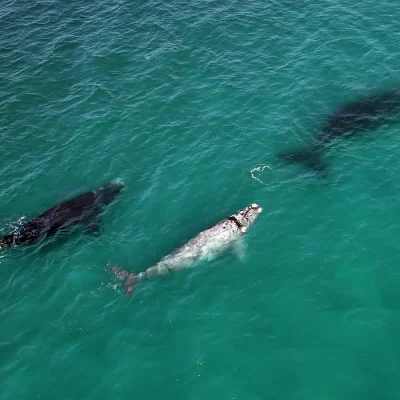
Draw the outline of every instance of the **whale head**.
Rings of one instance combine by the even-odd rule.
[[[247,207],[235,214],[232,215],[241,226],[241,230],[244,234],[248,229],[255,221],[258,217],[261,212],[262,212],[262,208],[257,204],[253,203],[253,204]]]
[[[124,184],[122,180],[118,179],[111,182],[105,185],[101,188],[96,191],[95,192],[99,199],[101,203],[101,204],[106,205],[112,202],[116,196],[118,196],[124,187]]]

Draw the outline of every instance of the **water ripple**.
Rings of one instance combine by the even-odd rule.
[[[6,0],[1,7],[0,135],[2,139],[1,232],[6,234],[21,216],[28,218],[67,198],[121,176],[127,186],[123,195],[103,213],[104,234],[96,239],[80,231],[45,246],[4,252],[1,259],[0,316],[4,329],[0,338],[1,366],[5,399],[60,395],[69,398],[156,396],[190,399],[218,392],[222,398],[311,398],[384,398],[397,393],[398,279],[397,269],[398,159],[396,126],[391,126],[333,147],[326,155],[333,178],[326,183],[297,166],[280,164],[273,155],[283,148],[308,143],[328,114],[343,103],[371,90],[396,84],[399,10],[395,2],[355,4],[347,1],[241,3],[207,1],[202,3],[145,1],[133,5],[123,0],[103,3],[38,1],[28,3]],[[242,262],[230,254],[207,265],[141,284],[130,299],[105,265],[112,261],[139,273],[205,228],[251,202],[261,203],[265,212],[246,238],[246,258]],[[249,172],[260,166],[255,177]]]

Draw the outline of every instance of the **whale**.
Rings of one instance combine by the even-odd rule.
[[[356,133],[364,132],[375,129],[387,123],[399,121],[398,115],[400,112],[400,88],[393,88],[388,90],[375,93],[348,103],[333,112],[325,121],[312,143],[301,148],[293,150],[281,151],[277,153],[278,159],[301,164],[307,168],[320,173],[326,177],[327,175],[327,166],[322,157],[324,150],[335,140],[340,137],[346,138],[352,136]]]
[[[0,240],[0,248],[34,244],[47,239],[59,232],[66,232],[74,226],[79,224],[84,225],[89,233],[98,236],[102,234],[103,228],[100,219],[100,215],[104,206],[112,202],[115,197],[119,195],[124,186],[123,181],[117,180],[108,183],[99,188],[60,203],[45,211],[38,216],[28,221],[12,232],[4,236]]]
[[[137,274],[129,271],[114,264],[108,264],[116,277],[122,281],[126,295],[130,297],[140,281],[154,277],[167,274],[189,268],[195,266],[197,261],[205,260],[209,261],[215,258],[224,251],[230,248],[238,253],[243,246],[242,237],[254,223],[263,209],[259,205],[255,203],[226,218],[209,228],[201,232],[182,246],[163,258],[153,266]]]

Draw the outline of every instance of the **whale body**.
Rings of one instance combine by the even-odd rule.
[[[363,132],[377,128],[388,122],[399,121],[395,117],[400,111],[400,88],[395,88],[380,93],[371,95],[349,103],[335,111],[332,115],[328,117],[314,143],[298,150],[284,151],[277,153],[278,158],[293,162],[300,163],[313,170],[321,172],[325,175],[327,167],[321,157],[324,150],[332,141],[339,137],[347,137],[357,133]]]
[[[118,278],[124,282],[124,289],[127,295],[131,296],[139,281],[159,275],[163,275],[194,266],[195,262],[203,259],[212,260],[223,251],[238,244],[242,236],[255,221],[263,209],[258,204],[253,204],[236,213],[226,218],[210,228],[201,232],[184,245],[174,251],[160,260],[157,264],[138,274],[132,273],[118,266],[111,264],[109,266]]]
[[[52,236],[61,231],[67,231],[73,226],[79,224],[85,224],[90,232],[97,235],[103,230],[97,217],[102,212],[102,206],[109,204],[121,191],[125,185],[119,181],[107,183],[107,184],[99,188],[58,204],[42,213],[42,214],[27,222],[11,233],[4,236],[0,241],[0,247],[7,247],[19,245],[29,245]]]

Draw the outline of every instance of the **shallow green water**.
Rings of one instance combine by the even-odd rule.
[[[96,239],[79,230],[45,245],[3,251],[0,269],[0,399],[202,399],[206,396],[218,399],[399,399],[400,292],[399,255],[400,169],[399,126],[391,125],[334,146],[326,156],[332,174],[327,182],[299,167],[278,162],[274,153],[312,138],[326,115],[341,104],[374,90],[399,85],[400,9],[396,1],[348,1],[267,2],[107,1],[100,3],[82,1],[3,1],[0,7],[0,130],[1,137],[0,230],[5,235],[22,215],[28,219],[61,201],[97,187],[112,179],[122,178],[126,186],[123,194],[104,212],[104,234]],[[139,273],[202,230],[255,201],[265,209],[247,236],[245,262],[229,254],[201,267],[143,283],[129,299],[105,265],[111,261]]]

